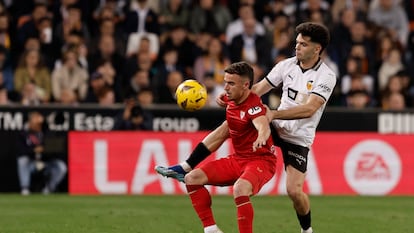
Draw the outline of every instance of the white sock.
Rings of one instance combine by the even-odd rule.
[[[185,162],[180,163],[180,165],[183,169],[184,171],[189,172],[193,169],[191,167],[187,162],[183,161]]]
[[[218,230],[218,229],[217,225],[212,225],[204,228],[204,233],[214,232]]]
[[[313,233],[312,227],[310,227],[306,230],[304,230],[302,229],[301,233]]]

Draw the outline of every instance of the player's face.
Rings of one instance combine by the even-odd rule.
[[[296,39],[296,43],[295,50],[297,59],[302,63],[306,63],[314,60],[314,59],[319,57],[320,45],[311,41],[310,37],[299,34]]]
[[[233,74],[225,73],[224,79],[225,85],[224,84],[224,89],[229,100],[232,100],[239,104],[239,100],[243,100],[242,99],[246,93],[247,90],[249,90],[249,84],[246,80],[246,79],[236,74]]]

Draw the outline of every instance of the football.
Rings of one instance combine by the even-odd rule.
[[[203,108],[206,103],[207,99],[207,91],[204,85],[193,79],[190,79],[183,82],[177,87],[176,92],[176,98],[178,106],[182,109],[188,111],[195,111],[200,109]]]

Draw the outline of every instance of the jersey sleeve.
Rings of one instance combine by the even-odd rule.
[[[322,97],[325,101],[326,102],[330,97],[334,89],[337,80],[335,74],[331,73],[327,73],[324,78],[320,78],[314,85],[313,90],[312,88],[312,93]]]
[[[257,97],[253,98],[247,111],[247,114],[248,118],[252,120],[260,116],[266,115],[266,109],[262,102],[261,102],[260,98],[256,96]]]
[[[279,86],[282,82],[283,81],[282,77],[283,77],[282,73],[283,69],[283,66],[285,62],[280,62],[274,66],[271,71],[267,74],[266,79],[273,87],[275,87]]]

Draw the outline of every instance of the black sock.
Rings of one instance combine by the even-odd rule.
[[[309,212],[305,215],[301,215],[297,213],[296,212],[297,216],[297,217],[301,226],[303,230],[307,230],[311,225],[311,212],[309,209]]]
[[[192,168],[196,167],[196,166],[211,154],[211,153],[205,145],[201,142],[200,142],[193,151],[190,155],[189,157],[186,161],[191,167]]]

